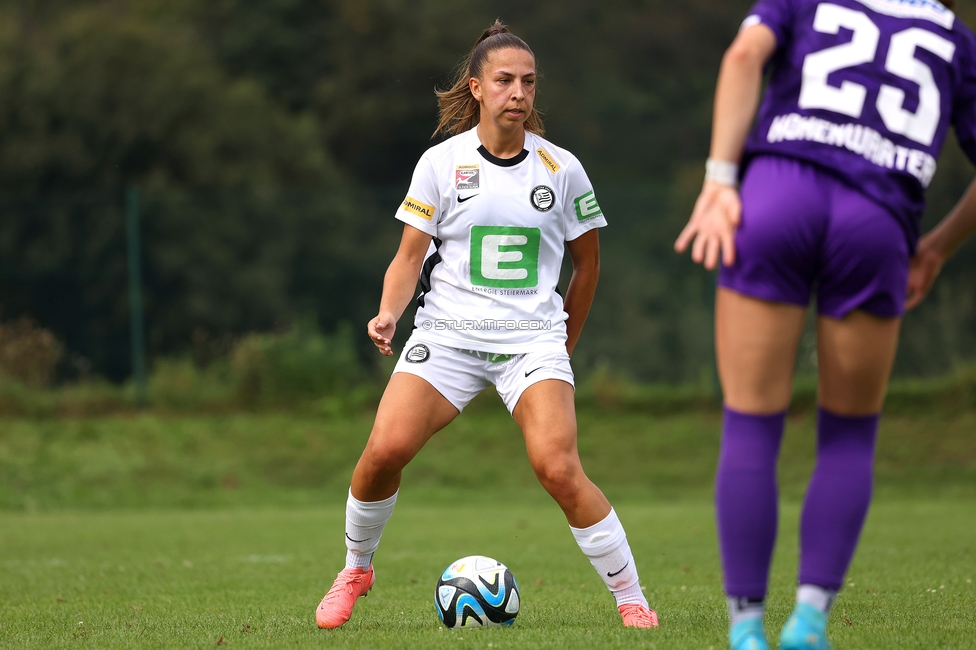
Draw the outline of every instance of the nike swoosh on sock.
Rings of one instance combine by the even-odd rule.
[[[607,575],[609,577],[614,577],[618,575],[624,571],[629,565],[629,559],[628,561],[621,569],[616,572],[612,573],[608,572]]]

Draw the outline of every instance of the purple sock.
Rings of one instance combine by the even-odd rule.
[[[799,583],[814,585],[835,591],[839,590],[854,553],[870,504],[872,491],[874,451],[879,415],[856,417],[839,416],[818,408],[818,438],[817,461],[806,495],[800,525],[800,556]]]
[[[724,411],[722,442],[716,481],[716,509],[726,594],[732,598],[765,599],[770,565],[777,532],[778,496],[776,468],[780,444],[785,424],[785,412],[772,415],[750,415],[736,412],[726,407]]]

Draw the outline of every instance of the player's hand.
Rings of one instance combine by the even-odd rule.
[[[691,218],[676,240],[674,247],[677,253],[683,253],[691,243],[691,258],[696,263],[703,263],[706,269],[712,270],[716,268],[720,255],[725,266],[731,266],[735,260],[734,234],[741,220],[741,201],[736,188],[711,181],[706,181],[695,205]]]
[[[929,236],[925,236],[919,242],[915,254],[910,262],[905,309],[911,309],[919,305],[929,291],[939,273],[945,261],[945,256],[935,247],[933,239]]]
[[[392,313],[386,312],[382,312],[367,323],[368,335],[381,354],[392,357],[393,353],[391,346],[391,342],[395,332],[396,326],[396,320]]]

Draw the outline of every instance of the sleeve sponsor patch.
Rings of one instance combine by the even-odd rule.
[[[580,222],[602,215],[602,211],[595,197],[594,191],[591,190],[585,194],[575,199],[574,202],[577,218]]]
[[[435,211],[434,207],[407,196],[402,203],[402,207],[405,211],[428,221],[432,220]]]
[[[560,167],[544,149],[540,147],[537,151],[538,156],[547,167],[550,171],[550,172],[554,174],[559,171]]]

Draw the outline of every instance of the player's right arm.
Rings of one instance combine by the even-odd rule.
[[[391,344],[397,321],[414,295],[422,266],[433,237],[405,223],[400,246],[385,275],[382,295],[378,315],[368,322],[367,328],[369,336],[381,353],[386,356],[393,356]]]
[[[976,231],[976,180],[974,180],[954,208],[929,232],[919,240],[909,271],[906,309],[911,309],[920,304],[930,289],[944,264],[964,241]],[[972,162],[976,164],[976,39],[970,31],[963,29],[961,34],[965,37],[957,51],[960,62],[959,69],[962,75],[962,82],[957,90],[952,121],[960,146]]]
[[[757,23],[747,27],[740,32],[723,57],[717,84],[714,108],[712,137],[709,160],[724,164],[730,169],[736,167],[740,161],[747,136],[758,107],[761,92],[764,66],[777,48],[775,33],[763,23]],[[734,234],[740,218],[741,206],[734,179],[706,179],[701,193],[697,200],[690,220],[675,242],[675,250],[681,254],[692,244],[692,260],[710,269],[716,268],[720,252],[725,266],[734,263]]]
[[[950,213],[931,231],[921,238],[910,266],[908,282],[908,295],[906,301],[906,309],[912,309],[921,302],[931,287],[945,262],[965,240],[976,231],[976,180],[974,180],[964,195]]]

